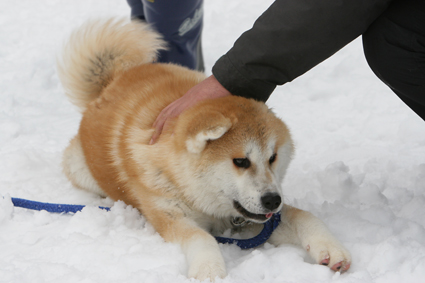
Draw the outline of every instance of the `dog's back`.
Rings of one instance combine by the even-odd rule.
[[[102,195],[106,194],[115,199],[120,199],[135,206],[138,204],[126,188],[133,166],[122,165],[131,163],[126,145],[135,134],[132,128],[137,130],[137,142],[147,144],[152,134],[151,127],[156,117],[163,108],[181,96],[193,86],[205,78],[203,74],[179,66],[166,64],[151,64],[156,60],[157,52],[165,45],[158,34],[151,30],[146,24],[139,21],[108,19],[87,22],[72,34],[58,61],[59,76],[69,99],[84,113],[78,134],[71,142],[64,154],[63,161],[64,172],[75,186]]]

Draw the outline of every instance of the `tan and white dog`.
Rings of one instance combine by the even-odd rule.
[[[317,263],[327,265],[336,270],[347,270],[351,262],[350,254],[331,234],[321,221],[309,213],[283,204],[280,187],[294,148],[286,125],[263,103],[235,96],[204,101],[185,111],[165,130],[156,144],[148,145],[153,132],[152,125],[160,111],[205,78],[204,74],[175,65],[154,63],[157,52],[164,45],[158,35],[141,22],[109,19],[88,22],[73,33],[58,62],[59,75],[68,96],[81,110],[83,115],[78,133],[65,151],[63,161],[64,172],[75,186],[116,200],[120,200],[139,209],[160,235],[167,241],[180,244],[188,260],[188,276],[202,280],[207,278],[224,277],[226,273],[225,264],[218,245],[211,232],[221,232],[232,227],[232,218],[241,217],[252,223],[245,228],[259,231],[264,223],[276,212],[282,211],[282,222],[269,240],[274,245],[285,243],[296,244],[307,250]]]

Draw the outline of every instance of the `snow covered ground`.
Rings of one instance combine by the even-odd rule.
[[[229,275],[219,282],[227,283],[244,282],[425,282],[425,123],[411,111],[384,85],[369,70],[362,53],[361,40],[356,40],[331,58],[295,81],[277,89],[267,104],[290,126],[296,144],[297,152],[283,185],[286,202],[310,211],[322,219],[353,254],[352,268],[344,274],[334,273],[324,266],[314,265],[303,250],[292,246],[275,247],[268,245],[254,250],[242,251],[235,246],[221,245]],[[55,56],[71,30],[88,18],[109,15],[127,16],[130,12],[125,0],[107,0],[39,1],[0,1],[0,197],[0,235],[0,282],[30,283],[47,282],[103,282],[195,282],[185,277],[187,265],[178,246],[164,242],[161,238],[136,210],[73,188],[61,172],[61,155],[69,140],[77,131],[80,114],[65,98],[55,70]],[[240,33],[249,28],[255,19],[272,1],[236,0],[205,0],[204,52],[207,69],[229,48]],[[12,207],[10,196],[50,202],[85,204],[91,206],[74,215],[61,215],[30,211]],[[114,205],[111,212],[99,210],[95,205]]]

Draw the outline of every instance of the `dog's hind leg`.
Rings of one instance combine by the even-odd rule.
[[[65,175],[67,176],[74,186],[97,194],[101,196],[106,197],[106,195],[103,191],[99,186],[96,181],[93,177],[86,163],[85,157],[83,151],[79,135],[76,135],[71,141],[69,145],[64,152],[63,157],[62,164]]]

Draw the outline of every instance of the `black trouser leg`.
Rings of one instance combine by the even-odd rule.
[[[378,77],[386,84],[413,110],[421,117],[425,120],[425,0],[395,0],[389,7],[369,28],[363,36],[364,51],[368,62],[371,68]]]

